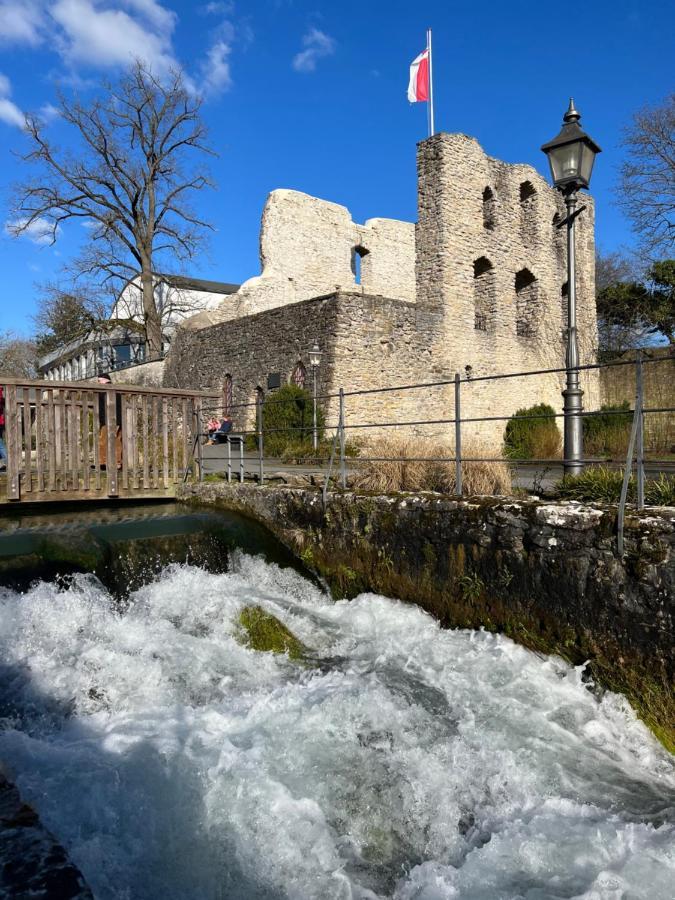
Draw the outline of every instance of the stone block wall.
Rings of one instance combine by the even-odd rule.
[[[291,190],[275,190],[268,196],[262,216],[260,239],[261,274],[244,282],[238,292],[216,309],[207,311],[187,321],[187,327],[196,328],[294,303],[336,291],[357,289],[365,293],[382,293],[390,297],[413,301],[415,294],[415,231],[412,223],[386,219],[370,219],[363,226],[354,223],[347,207]],[[360,285],[357,285],[357,256],[360,256]]]
[[[487,156],[473,137],[441,133],[418,144],[418,221],[416,233],[417,303],[443,316],[432,346],[440,369],[464,372],[467,364],[475,375],[560,367],[564,358],[564,330],[566,326],[566,263],[565,230],[555,226],[566,217],[562,197],[530,166],[508,164]],[[593,362],[597,336],[594,290],[594,203],[586,194],[579,201],[587,207],[577,220],[577,285],[581,363]],[[560,411],[563,375],[519,381],[517,390],[519,407],[546,401]],[[502,391],[496,384],[489,387],[489,402],[482,386],[472,390],[471,409],[477,413],[491,401],[510,406],[515,393],[512,381],[504,381]],[[599,400],[598,375],[584,374],[585,407],[595,408]]]

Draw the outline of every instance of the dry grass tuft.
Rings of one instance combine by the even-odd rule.
[[[456,494],[455,467],[454,462],[436,462],[436,458],[451,457],[455,454],[452,448],[436,440],[420,438],[383,437],[372,439],[362,450],[363,461],[354,460],[353,466],[358,467],[352,479],[352,486],[357,489],[387,493],[399,491],[435,491],[448,494]],[[487,462],[467,462],[462,465],[463,491],[464,495],[502,495],[511,493],[511,475],[508,466],[499,459]],[[484,447],[476,442],[463,446],[463,456],[486,458],[492,454]]]

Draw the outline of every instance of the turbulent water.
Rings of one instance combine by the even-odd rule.
[[[619,697],[609,694],[599,701],[582,681],[582,672],[552,658],[542,659],[502,637],[467,631],[443,631],[422,611],[373,594],[337,604],[295,572],[240,554],[228,574],[214,575],[196,567],[169,566],[155,582],[133,593],[124,611],[92,576],[78,576],[66,590],[43,582],[23,595],[0,591],[1,717],[0,758],[22,793],[79,866],[97,898],[208,900],[395,898],[399,900],[584,898],[588,900],[672,899],[675,885],[675,765]],[[259,604],[282,620],[311,649],[312,659],[303,663],[245,648],[236,639],[238,613],[249,604]]]

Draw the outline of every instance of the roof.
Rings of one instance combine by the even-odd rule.
[[[213,281],[178,275],[158,274],[156,278],[172,286],[188,290],[192,290],[212,293],[229,294],[236,293],[241,285],[236,284]]]

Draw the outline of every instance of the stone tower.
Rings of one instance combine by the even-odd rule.
[[[418,222],[416,228],[416,300],[419,308],[435,314],[436,333],[429,335],[438,372],[464,372],[467,365],[474,376],[560,367],[563,363],[567,289],[565,229],[557,227],[566,214],[561,196],[531,166],[510,164],[488,157],[475,139],[459,134],[440,133],[418,145]],[[577,220],[577,287],[581,364],[593,362],[597,335],[594,281],[594,203],[586,194],[581,199],[586,208]],[[514,381],[479,383],[468,394],[473,414],[498,414],[497,403],[508,413],[536,402],[548,402],[558,411],[561,405],[562,374]],[[585,407],[597,402],[597,376],[584,374]]]

